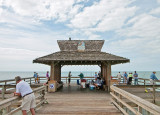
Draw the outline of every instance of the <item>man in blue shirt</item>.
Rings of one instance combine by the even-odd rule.
[[[150,84],[152,85],[157,83],[154,81],[158,80],[158,79],[155,74],[156,72],[154,70],[150,77]]]
[[[127,79],[128,75],[125,71],[124,76],[124,83],[127,83]]]
[[[37,78],[38,77],[36,72],[35,71],[33,76],[35,79],[35,84],[37,80],[38,83]]]

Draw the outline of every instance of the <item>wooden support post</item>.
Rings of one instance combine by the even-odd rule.
[[[31,84],[31,77],[30,79],[30,86]]]
[[[42,90],[41,93],[42,97],[41,98],[41,103],[43,101],[42,105],[43,103],[44,105],[44,101],[45,97],[44,99],[45,94],[45,90]]]
[[[54,63],[53,61],[51,65],[50,76],[50,80],[54,80]]]
[[[140,106],[138,106],[138,112],[141,113],[142,113],[142,107]]]
[[[144,82],[145,90],[146,90],[145,79]]]
[[[7,106],[9,107],[6,107],[6,113],[9,113],[11,110],[11,106]]]
[[[156,99],[155,94],[155,87],[153,83],[153,102],[155,105],[155,97]]]
[[[111,64],[109,62],[107,65],[107,80],[108,84],[107,82],[108,86],[108,90],[110,93],[110,85],[111,73]]]
[[[120,107],[123,108],[123,106],[121,102],[119,102]],[[122,95],[119,94],[119,97],[122,101]]]
[[[2,87],[2,99],[5,99],[5,94],[6,88],[4,84]]]

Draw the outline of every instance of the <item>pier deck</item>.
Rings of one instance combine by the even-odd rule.
[[[72,84],[71,86],[64,85],[64,87],[60,90],[58,92],[52,93],[47,93],[45,96],[46,99],[47,97],[48,104],[46,104],[36,111],[36,114],[39,115],[43,115],[52,114],[57,115],[55,114],[68,115],[102,115],[100,114],[107,115],[109,114],[114,115],[121,115],[121,113],[111,102],[111,96],[109,93],[102,91],[98,90],[94,90],[92,91],[88,89],[82,89],[78,86]]]

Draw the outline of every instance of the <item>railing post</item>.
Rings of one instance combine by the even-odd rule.
[[[123,108],[123,106],[121,102],[119,102],[120,107]],[[119,94],[119,97],[122,101],[122,95]]]
[[[140,106],[138,106],[138,112],[142,113],[142,107]]]
[[[30,78],[30,86],[31,84],[31,79],[33,78]]]
[[[146,85],[145,80],[144,81],[144,85]]]
[[[11,111],[11,107],[9,105],[6,109],[6,113],[9,113]]]
[[[67,83],[67,77],[66,79],[66,85]]]
[[[5,99],[5,94],[6,88],[4,84],[2,87],[2,99]]]
[[[155,87],[153,83],[153,102],[155,105]]]
[[[46,90],[42,90],[41,93],[42,96],[40,101],[42,101],[40,102],[44,101],[45,91]],[[43,102],[43,103],[41,105],[45,103]]]

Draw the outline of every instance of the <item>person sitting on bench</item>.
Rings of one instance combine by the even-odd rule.
[[[94,84],[97,89],[100,89],[102,86],[101,78],[99,77],[98,77],[95,82]]]

